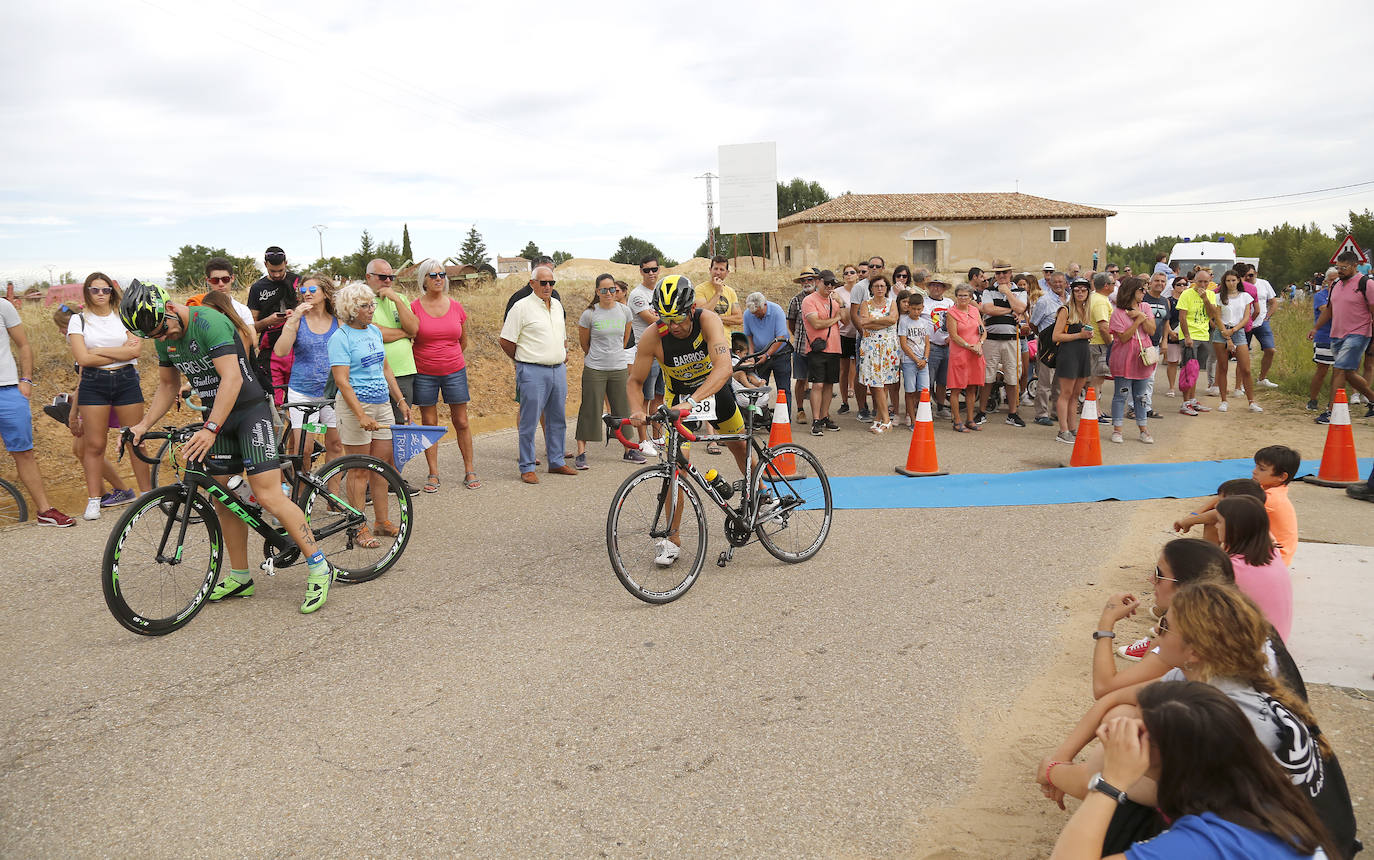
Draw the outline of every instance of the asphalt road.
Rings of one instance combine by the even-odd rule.
[[[526,486],[516,476],[513,432],[478,439],[483,489],[464,490],[456,448],[443,447],[444,490],[418,499],[417,532],[399,566],[372,583],[336,587],[320,613],[302,617],[303,566],[259,578],[255,597],[206,608],[186,629],[162,638],[140,638],[121,629],[105,609],[98,582],[99,556],[114,516],[65,531],[25,525],[0,532],[6,685],[0,793],[0,856],[114,856],[519,854],[524,856],[763,855],[886,855],[910,852],[926,810],[951,803],[972,781],[977,752],[968,748],[968,714],[1004,712],[1036,671],[1067,611],[1062,594],[1091,582],[1136,506],[1123,503],[1036,508],[838,512],[826,547],[812,562],[788,567],[751,545],[723,572],[709,563],[691,592],[674,604],[655,608],[628,596],[609,569],[604,543],[605,507],[629,468],[611,449],[592,448],[592,471]],[[1061,464],[1070,452],[1042,428],[1012,429],[996,417],[979,436],[938,432],[942,465],[954,471],[1001,471]],[[840,434],[796,440],[818,452],[832,475],[889,473],[905,456],[905,434],[874,438],[847,419]],[[1117,460],[1163,456],[1176,420],[1155,427],[1161,446],[1110,446]],[[724,546],[719,515],[712,512],[712,555]]]

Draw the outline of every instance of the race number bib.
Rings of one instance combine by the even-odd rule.
[[[713,396],[696,403],[684,417],[684,421],[714,421],[716,418],[715,397]],[[682,403],[677,405],[686,405],[685,398]]]

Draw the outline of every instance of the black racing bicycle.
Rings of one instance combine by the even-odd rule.
[[[606,539],[611,564],[622,585],[635,597],[655,605],[681,598],[697,579],[708,554],[708,524],[700,495],[705,494],[725,515],[724,531],[728,546],[715,561],[723,569],[737,550],[757,539],[772,556],[789,564],[805,561],[820,551],[828,535],[834,510],[828,477],[814,453],[796,444],[765,446],[752,436],[760,400],[770,392],[768,388],[734,389],[746,399],[744,432],[732,434],[695,434],[684,425],[685,411],[662,405],[648,420],[666,429],[660,463],[637,470],[624,481],[613,498],[607,518]],[[683,450],[683,442],[744,441],[750,446],[743,480],[731,484],[719,476],[709,481],[690,461]],[[622,433],[631,419],[604,415],[608,429],[627,449],[637,446]]]
[[[175,483],[153,489],[133,502],[117,521],[107,542],[102,565],[102,587],[108,608],[123,627],[141,635],[166,635],[186,625],[203,607],[216,582],[224,553],[220,520],[212,501],[217,501],[264,539],[262,570],[271,575],[300,561],[300,550],[285,530],[250,497],[243,499],[204,471],[203,462],[184,462]],[[375,579],[397,563],[413,533],[415,513],[397,469],[383,461],[366,455],[348,455],[324,464],[313,473],[304,468],[304,454],[284,455],[283,479],[290,496],[304,513],[313,538],[330,562],[337,582],[356,583]],[[165,439],[177,449],[201,428],[195,424],[145,434],[145,440]],[[132,430],[122,431],[119,455],[121,461],[127,446],[143,459],[153,461],[131,446]],[[287,403],[313,415],[333,401]],[[372,507],[374,523],[389,523],[388,530],[370,531],[367,508]],[[306,430],[302,427],[299,451],[303,449]]]

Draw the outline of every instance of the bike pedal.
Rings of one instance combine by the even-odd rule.
[[[725,568],[729,560],[728,553],[722,552],[718,557],[717,562],[717,566],[721,568]]]

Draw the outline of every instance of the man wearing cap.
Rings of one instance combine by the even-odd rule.
[[[406,403],[413,403],[414,385],[417,369],[413,354],[412,340],[418,332],[419,321],[409,303],[394,290],[395,278],[392,266],[385,259],[377,258],[368,263],[365,270],[365,281],[376,296],[376,306],[372,322],[381,331],[386,360],[394,375],[399,389]],[[398,403],[392,402],[394,424],[404,423]],[[422,293],[425,285],[420,285]]]
[[[793,408],[796,414],[795,419],[799,425],[805,421],[805,405],[808,388],[807,343],[801,307],[803,302],[817,287],[820,271],[813,267],[801,272],[794,282],[803,288],[790,300],[786,316],[787,325],[792,336],[792,347]]]
[[[980,300],[980,309],[985,318],[987,338],[983,345],[983,355],[986,367],[985,384],[980,388],[975,423],[980,424],[986,423],[986,406],[988,393],[1000,373],[1006,390],[1006,401],[1008,408],[1007,425],[1025,427],[1025,423],[1018,415],[1020,367],[1020,351],[1018,341],[1019,326],[1016,316],[1027,311],[1026,290],[1011,281],[1012,265],[997,259],[992,268],[996,282],[990,287],[983,289]]]
[[[1053,272],[1047,275],[1049,288],[1036,302],[1031,311],[1030,322],[1037,333],[1053,330],[1058,312],[1067,298],[1067,282],[1064,273]],[[1054,369],[1037,360],[1034,364],[1037,377],[1037,388],[1034,405],[1035,411],[1034,424],[1045,426],[1056,426],[1056,420],[1051,414],[1051,405],[1058,402],[1058,385]]]
[[[298,303],[297,288],[300,280],[298,275],[288,270],[286,254],[280,246],[269,246],[264,253],[266,275],[253,283],[249,289],[247,305],[255,321],[254,327],[260,336],[258,362],[261,383],[271,385],[274,401],[279,405],[283,402],[291,368],[294,362],[294,353],[276,357],[273,351],[289,313]]]
[[[1052,261],[1048,261],[1043,264],[1042,271],[1042,276],[1039,280],[1040,289],[1044,292],[1051,290],[1049,282],[1055,271],[1054,265]]]
[[[829,415],[834,383],[838,383],[841,348],[839,337],[839,323],[848,313],[845,303],[833,296],[833,290],[838,281],[831,270],[823,270],[818,274],[818,288],[802,301],[803,328],[808,346],[808,380],[811,384],[810,397],[813,436],[823,436],[825,430],[839,431],[839,427]],[[822,347],[813,349],[813,344]]]

